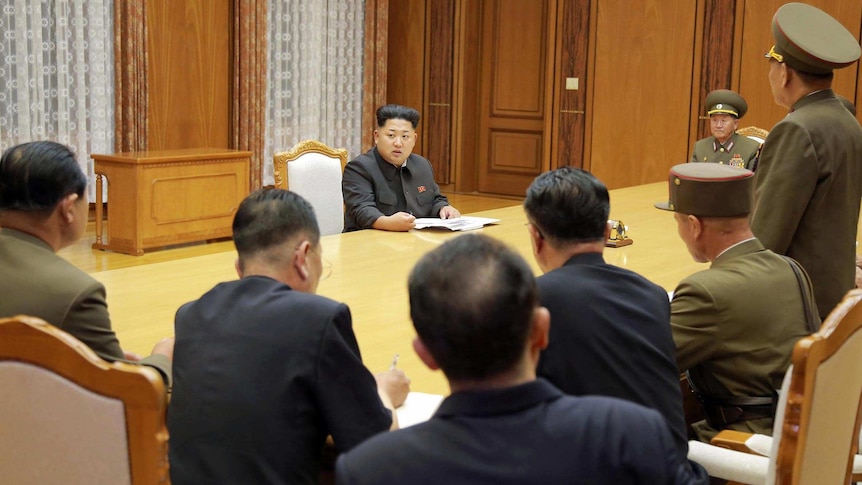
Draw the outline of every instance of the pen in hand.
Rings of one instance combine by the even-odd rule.
[[[391,371],[396,369],[400,355],[396,353],[393,358],[389,369]]]

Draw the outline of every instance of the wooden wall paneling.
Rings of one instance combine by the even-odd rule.
[[[428,0],[426,15],[428,28],[426,30],[425,76],[426,94],[423,106],[423,121],[422,137],[425,141],[422,155],[429,159],[433,167],[435,177],[440,185],[452,183],[453,176],[451,162],[452,154],[451,150],[453,59],[455,0]]]
[[[567,166],[583,167],[586,99],[587,85],[591,79],[587,71],[589,40],[590,0],[562,0],[558,6],[558,33],[556,37],[557,53],[555,64],[558,69],[554,77],[554,110],[556,120],[552,137],[553,142],[551,160],[551,169]],[[566,78],[576,78],[579,86],[575,91],[566,88]]]
[[[775,104],[768,80],[769,61],[763,56],[774,43],[771,31],[771,21],[776,10],[787,1],[783,0],[738,0],[745,1],[742,51],[740,62],[740,94],[745,97],[749,105],[749,112],[744,119],[744,125],[754,125],[768,130],[786,115],[788,110]],[[859,40],[862,27],[862,2],[842,0],[806,0],[806,2],[828,13],[837,19]],[[835,71],[833,88],[837,93],[852,99],[858,91],[859,67],[858,63],[847,68]]]
[[[365,8],[363,74],[362,126],[361,147],[362,152],[368,151],[373,145],[373,132],[376,126],[376,108],[385,103],[388,79],[388,36],[389,14],[389,0],[366,0]]]
[[[593,81],[589,86],[594,92],[590,152],[592,172],[611,189],[665,180],[670,167],[687,158],[692,86],[694,63],[695,26],[697,22],[697,4],[688,0],[653,0],[638,2],[623,0],[598,0]]]
[[[490,0],[485,2],[483,9],[480,90],[479,161],[479,191],[496,194],[521,195],[534,177],[549,167],[550,150],[551,99],[552,95],[555,25],[549,18],[556,9],[557,0],[529,3],[516,0]]]
[[[703,26],[703,34],[695,37],[696,41],[696,52],[700,51],[700,83],[696,82],[697,94],[692,103],[695,113],[695,119],[699,121],[690,138],[689,154],[693,153],[694,141],[711,135],[709,123],[709,118],[706,114],[705,98],[708,93],[717,89],[736,89],[732,80],[733,62],[736,36],[735,31],[736,0],[703,0],[703,22],[697,22],[697,26]]]
[[[398,0],[389,3],[389,43],[387,67],[387,91],[386,102],[404,105],[422,111],[425,91],[426,49],[426,4],[427,0]],[[420,123],[420,135],[414,148],[414,152],[424,154],[424,142],[421,129],[426,113],[422,113],[423,119]]]
[[[203,147],[227,148],[229,144],[230,121],[231,45],[232,6],[230,0],[188,0],[181,2],[166,0],[149,0],[147,4],[149,101],[148,108],[148,149],[155,150]]]
[[[477,60],[481,49],[481,0],[455,0],[455,27],[453,43],[453,102],[452,136],[453,168],[455,175],[455,190],[459,192],[474,192],[478,190],[478,135],[480,101],[478,92],[479,88],[480,64]]]

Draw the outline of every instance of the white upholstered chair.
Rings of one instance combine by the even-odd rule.
[[[291,150],[274,154],[274,174],[276,187],[293,191],[309,201],[314,209],[322,235],[342,233],[344,221],[343,195],[341,189],[342,173],[347,161],[347,151],[343,149],[333,149],[322,143],[314,140],[306,140],[296,144]]]
[[[754,126],[747,126],[738,129],[736,133],[740,135],[745,136],[761,144],[763,144],[765,140],[768,135],[768,130]]]
[[[0,320],[0,482],[19,485],[74,485],[81,484],[144,485],[169,484],[167,454],[168,435],[165,423],[166,395],[162,378],[155,369],[124,363],[108,363],[75,338],[38,318],[18,316]]]
[[[708,444],[690,441],[689,458],[703,465],[711,476],[748,484],[796,484],[800,485],[845,484],[856,478],[862,467],[862,459],[858,455],[860,420],[860,400],[862,396],[862,307],[862,290],[851,290],[826,319],[818,332],[797,342],[780,395],[772,437],[735,432],[723,431]]]

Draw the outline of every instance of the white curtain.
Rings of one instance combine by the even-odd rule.
[[[0,66],[0,148],[4,149],[20,143],[39,140],[51,140],[71,146],[90,181],[90,201],[94,198],[93,164],[89,153],[111,153],[113,149],[114,127],[112,0],[0,0],[0,59],[4,59]]]
[[[364,0],[269,0],[268,20],[267,101],[264,158],[264,186],[273,184],[272,157],[274,153],[287,150],[303,139],[315,139],[335,148],[346,148],[351,158],[359,153],[361,144],[362,70],[363,48]]]

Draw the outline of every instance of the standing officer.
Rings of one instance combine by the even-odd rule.
[[[856,63],[862,52],[858,40],[837,21],[821,10],[801,3],[790,3],[781,7],[773,17],[772,28],[775,44],[766,55],[770,62],[768,78],[776,104],[790,109],[788,115],[773,127],[762,148],[756,175],[755,206],[751,224],[753,232],[767,248],[797,260],[811,276],[820,317],[825,318],[847,291],[854,287],[856,234],[862,191],[862,128],[831,89],[834,70]]]

